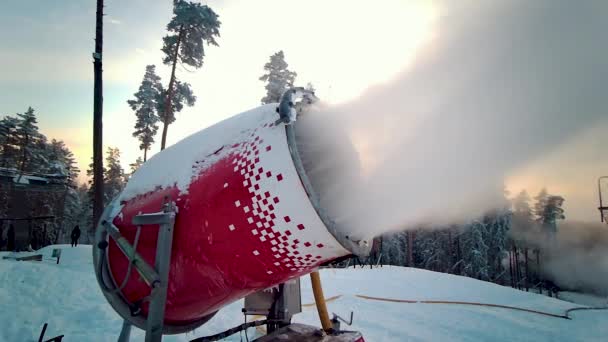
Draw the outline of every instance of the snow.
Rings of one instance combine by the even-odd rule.
[[[561,315],[566,310],[580,305],[468,278],[409,268],[385,266],[381,268],[333,269],[322,270],[321,275],[326,298],[342,295],[328,303],[329,310],[346,318],[354,310],[354,325],[347,329],[360,330],[368,341],[461,341],[482,340],[505,341],[543,341],[547,340],[564,341],[582,340],[589,341],[604,341],[608,333],[608,311],[578,311],[571,313],[572,321],[525,312],[496,308],[473,306],[373,301],[355,297],[361,295],[395,299],[468,301],[507,305],[547,312]],[[116,341],[121,327],[121,319],[106,302],[97,285],[92,267],[91,246],[47,246],[39,251],[44,257],[42,262],[0,260],[0,341],[36,341],[44,323],[48,322],[47,339],[65,333],[64,341]],[[222,309],[213,319],[193,333],[165,337],[163,341],[188,341],[196,337],[220,332],[244,322],[241,312],[242,301],[238,301]],[[314,306],[305,306],[302,312],[294,317],[294,322],[320,325]],[[308,277],[304,277],[302,283],[303,304],[313,303],[313,298]],[[63,249],[59,266],[50,256],[54,247]],[[132,341],[143,340],[143,331],[133,329]],[[241,341],[237,333],[227,340]],[[257,332],[252,327],[248,334],[251,339]],[[3,251],[0,256],[10,254]]]
[[[131,177],[118,201],[126,201],[132,198],[159,188],[177,187],[181,193],[186,193],[193,178],[209,166],[229,153],[230,148],[224,148],[245,138],[250,130],[276,119],[275,104],[268,104],[242,113],[225,120],[191,135],[154,156],[140,167]]]
[[[597,295],[585,293],[565,291],[561,291],[558,295],[561,300],[567,301],[578,304],[586,306],[595,307],[608,307],[608,298]]]

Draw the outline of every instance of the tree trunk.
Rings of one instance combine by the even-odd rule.
[[[166,141],[169,122],[169,119],[172,113],[172,100],[174,91],[175,75],[176,65],[179,52],[179,49],[183,32],[183,27],[180,27],[178,38],[176,45],[175,53],[173,59],[172,70],[169,85],[167,91],[167,97],[165,102],[165,106],[163,122],[163,128],[161,144],[161,151],[165,149],[166,145]]]
[[[19,176],[16,183],[20,183],[22,177],[24,172],[25,172],[25,168],[27,156],[27,147],[29,144],[29,135],[26,134],[25,139],[25,141],[22,147],[23,152],[22,157],[20,168],[20,172]]]
[[[521,272],[519,259],[519,255],[517,247],[515,245],[515,265],[517,284],[517,289],[521,289]]]
[[[529,277],[528,258],[528,248],[526,248],[524,249],[525,267],[525,288],[528,293],[529,290]]]
[[[148,148],[145,148],[144,150],[144,154],[143,161],[146,162],[147,160],[147,154]]]
[[[413,233],[409,231],[407,233],[406,231],[407,241],[407,248],[406,263],[407,267],[413,267]]]
[[[513,263],[513,246],[511,246],[511,250],[509,252],[509,265],[510,277],[511,287],[514,288],[515,286],[515,277]]]
[[[540,294],[542,294],[543,287],[542,285],[541,278],[540,259],[539,254],[540,256],[540,250],[537,249],[535,252],[536,254],[537,272],[537,280],[540,285]]]
[[[94,112],[93,135],[93,194],[93,227],[88,227],[94,230],[97,223],[103,211],[103,186],[103,143],[102,141],[103,127],[102,117],[103,113],[103,98],[102,65],[103,29],[103,0],[97,0],[96,19],[96,26],[94,64]]]

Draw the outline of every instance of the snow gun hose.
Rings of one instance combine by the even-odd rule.
[[[325,332],[330,332],[333,330],[333,326],[330,320],[322,288],[321,283],[319,272],[315,271],[310,274],[311,282],[316,305],[322,327]]]
[[[604,307],[581,307],[568,309],[564,315],[555,314],[551,313],[528,309],[510,306],[495,304],[471,302],[455,301],[422,300],[411,300],[393,299],[367,296],[363,295],[356,295],[356,297],[369,300],[382,301],[386,302],[407,303],[434,304],[443,304],[466,305],[490,307],[521,311],[553,317],[558,318],[566,319],[570,320],[569,313],[573,311],[586,310],[607,310],[608,308]]]

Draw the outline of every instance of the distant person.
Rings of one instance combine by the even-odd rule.
[[[71,243],[72,247],[73,247],[77,246],[79,237],[80,237],[81,232],[78,225],[76,225],[72,231],[71,236]]]

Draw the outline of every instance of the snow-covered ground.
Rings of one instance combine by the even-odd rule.
[[[558,294],[560,299],[574,303],[586,306],[597,307],[608,307],[608,298],[596,295],[577,292],[563,291]]]
[[[458,305],[383,302],[360,298],[355,295],[397,299],[469,301],[513,306],[562,315],[565,310],[580,305],[468,278],[403,267],[385,267],[372,269],[323,270],[321,276],[326,297],[342,296],[328,303],[329,310],[345,317],[354,310],[354,323],[352,329],[360,330],[368,341],[472,341],[476,340],[511,341],[605,341],[608,334],[608,311],[576,311],[571,314],[572,321],[531,313],[498,308]],[[53,245],[41,250],[45,257],[42,262],[0,260],[0,341],[36,341],[44,322],[49,323],[46,338],[66,334],[64,341],[115,341],[121,328],[121,320],[106,302],[97,286],[93,270],[90,246],[69,247],[64,245],[60,266],[50,259]],[[242,323],[243,317],[241,313],[242,300],[223,308],[209,323],[192,333],[165,337],[164,341],[188,341],[193,338],[218,332]],[[314,306],[305,306],[302,313],[295,316],[295,321],[319,326]],[[307,277],[302,282],[303,304],[313,303],[310,283]],[[143,340],[143,332],[134,328],[132,341]],[[240,341],[238,333],[228,340]],[[249,329],[250,339],[256,333],[254,329]]]

